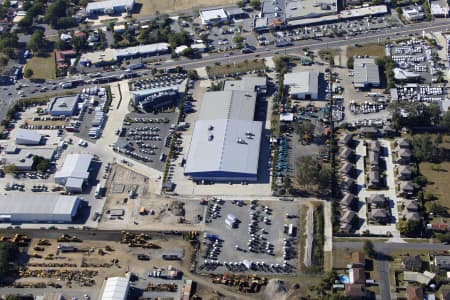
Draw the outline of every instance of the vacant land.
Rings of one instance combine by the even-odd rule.
[[[208,76],[212,77],[216,76],[233,75],[237,73],[245,73],[250,71],[259,70],[264,70],[265,68],[264,60],[260,59],[256,59],[254,60],[243,60],[245,61],[229,64],[224,64],[209,66],[207,68]]]
[[[163,1],[159,0],[137,0],[137,5],[141,6],[139,12],[133,16],[137,17],[146,16],[157,14],[155,12],[164,13],[168,13],[178,11],[187,10],[191,10],[197,8],[217,6],[234,4],[237,2],[234,0],[167,0]]]
[[[25,70],[30,68],[33,72],[33,79],[56,79],[56,73],[55,56],[53,51],[46,57],[39,57],[35,56],[30,59],[26,65]]]
[[[450,208],[450,189],[448,188],[448,184],[450,181],[450,162],[443,162],[439,164],[425,162],[420,164],[420,171],[427,179],[429,183],[424,190],[431,192],[438,198],[438,203],[448,209]]]
[[[351,57],[360,55],[377,56],[384,56],[384,51],[385,49],[383,44],[371,43],[367,44],[366,44],[359,46],[351,46],[347,47],[347,57]]]

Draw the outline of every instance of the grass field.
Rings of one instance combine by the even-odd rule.
[[[384,51],[385,49],[383,44],[371,43],[367,44],[364,44],[359,47],[355,46],[348,46],[346,51],[348,59],[350,57],[361,55],[376,56],[384,56]]]
[[[434,164],[425,162],[420,164],[420,172],[428,179],[429,183],[426,187],[425,190],[432,193],[438,197],[438,203],[450,209],[450,190],[448,187],[450,180],[450,162],[443,162],[439,164]]]
[[[139,12],[133,16],[138,17],[153,15],[157,12],[162,13],[168,13],[177,11],[190,10],[197,8],[207,7],[228,5],[237,3],[235,0],[137,0],[136,2],[138,6],[141,6]]]
[[[35,56],[30,59],[26,65],[25,70],[29,68],[33,70],[33,74],[32,79],[56,79],[56,69],[54,51],[46,57],[39,57]]]
[[[254,60],[243,60],[245,61],[229,64],[213,65],[207,67],[207,72],[210,77],[228,75],[233,75],[238,72],[243,73],[255,70],[264,70],[265,68],[264,60],[260,59]]]

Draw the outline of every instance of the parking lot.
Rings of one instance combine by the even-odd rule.
[[[178,113],[160,113],[156,114],[150,113],[131,113],[126,116],[123,127],[116,130],[119,136],[118,141],[112,149],[128,156],[134,158],[151,167],[161,171],[165,168],[165,159],[169,151],[170,141],[170,133],[174,131],[173,125],[177,121]]]
[[[226,271],[236,272],[289,273],[294,272],[297,265],[297,254],[299,214],[297,204],[289,202],[257,201],[258,200],[244,201],[240,200],[226,201],[217,199],[213,201],[209,201],[208,210],[206,214],[206,225],[204,237],[198,263],[199,273],[203,270],[214,273],[222,273]]]

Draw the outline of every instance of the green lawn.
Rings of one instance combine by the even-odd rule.
[[[419,164],[420,171],[427,179],[429,183],[425,188],[425,191],[428,191],[434,194],[438,198],[437,202],[441,205],[450,209],[450,190],[448,187],[450,180],[450,162],[443,162],[439,164],[436,164],[425,162]]]
[[[361,47],[353,46],[348,46],[347,49],[347,58],[360,55],[377,56],[384,56],[384,52],[385,48],[384,49],[384,44],[380,43],[381,44],[373,43],[368,43],[370,44],[366,44],[359,46]]]
[[[28,69],[33,70],[33,74],[32,79],[56,79],[56,65],[54,51],[46,57],[41,57],[35,56],[30,59],[25,67],[24,73]]]

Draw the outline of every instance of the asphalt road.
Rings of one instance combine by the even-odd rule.
[[[377,260],[377,270],[379,281],[380,295],[381,299],[391,299],[390,287],[389,272],[389,262],[386,260]]]

